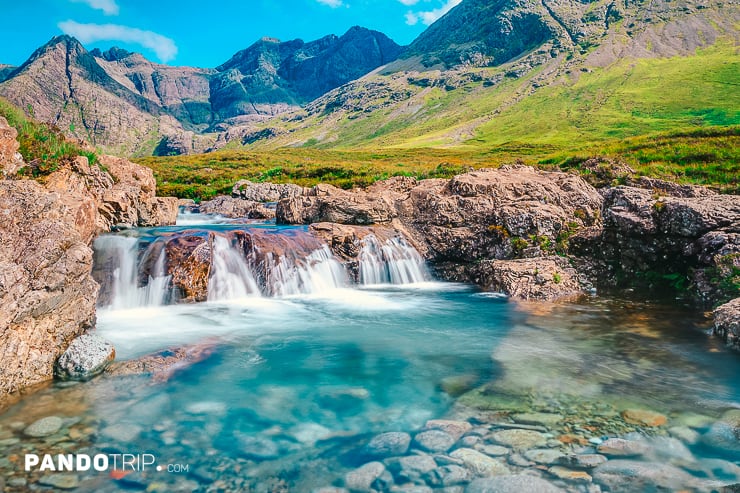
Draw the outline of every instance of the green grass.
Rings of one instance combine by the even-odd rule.
[[[58,169],[63,163],[71,161],[79,156],[86,156],[91,165],[96,165],[98,161],[95,153],[83,149],[79,146],[67,140],[60,129],[34,120],[25,116],[23,112],[4,99],[0,97],[0,116],[5,117],[10,125],[18,131],[19,151],[27,165],[19,172],[24,175],[40,179]]]

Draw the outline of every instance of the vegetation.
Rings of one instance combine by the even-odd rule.
[[[5,117],[10,125],[18,131],[19,151],[27,165],[20,172],[38,179],[55,171],[64,163],[70,161],[79,156],[86,156],[91,164],[97,164],[97,157],[95,153],[83,149],[79,146],[67,140],[59,128],[39,122],[25,116],[23,112],[4,99],[0,97],[0,116]],[[33,114],[32,108],[29,108],[29,113]]]

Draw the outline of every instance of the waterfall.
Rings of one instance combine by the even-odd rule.
[[[162,244],[155,242],[149,245],[139,261],[140,240],[136,238],[112,235],[106,235],[98,238],[95,243],[95,250],[106,258],[109,264],[106,268],[110,274],[111,287],[108,306],[115,310],[157,306],[161,306],[167,303],[171,297],[170,278],[166,272],[166,254]],[[144,284],[140,285],[140,266],[149,263],[156,254],[156,258]]]
[[[423,282],[429,280],[430,276],[424,260],[418,252],[401,237],[391,238],[382,243],[371,233],[363,239],[363,244],[359,256],[359,263],[360,283],[364,285],[383,284],[406,284]]]
[[[346,286],[346,275],[341,263],[336,260],[328,247],[325,245],[313,251],[304,258],[294,255],[289,256],[283,255],[277,260],[271,251],[265,255],[265,265],[267,281],[266,287],[270,294],[276,296],[285,296],[301,294],[316,294]]]
[[[224,236],[214,235],[212,249],[211,272],[208,284],[208,301],[223,301],[242,298],[261,294],[258,285],[252,270],[245,260],[243,253],[236,249]]]

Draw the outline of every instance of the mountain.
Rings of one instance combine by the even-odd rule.
[[[381,33],[354,26],[341,37],[329,36],[308,43],[298,40],[283,43],[266,37],[215,69],[173,67],[150,62],[139,54],[116,48],[88,51],[76,40],[68,36],[58,36],[34,52],[26,62],[18,68],[0,66],[0,94],[18,106],[32,112],[37,119],[55,124],[71,135],[113,152],[126,155],[201,152],[215,145],[222,145],[232,138],[241,138],[255,122],[283,113],[397,58],[403,49]],[[229,132],[236,125],[241,125],[245,128]]]
[[[740,5],[737,1],[683,0],[465,0],[428,28],[396,60],[377,71],[323,95],[300,110],[265,121],[261,136],[270,136],[251,145],[260,148],[295,146],[348,149],[455,147],[499,152],[548,153],[594,142],[667,131],[677,131],[715,125],[740,125],[740,97],[737,88],[740,60],[738,56]]]

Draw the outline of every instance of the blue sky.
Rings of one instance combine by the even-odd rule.
[[[158,0],[0,0],[0,16],[4,21],[0,36],[0,63],[19,65],[36,49],[55,35],[65,33],[77,37],[89,49],[117,46],[142,53],[151,60],[176,65],[214,67],[228,60],[235,52],[248,46],[265,35],[285,40],[299,38],[309,41],[328,34],[341,35],[354,24],[382,31],[400,44],[408,44],[432,22],[461,0],[228,0],[222,1]]]

